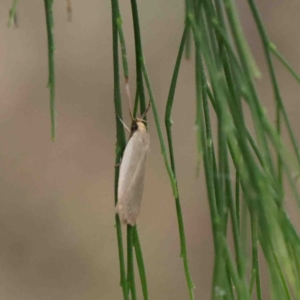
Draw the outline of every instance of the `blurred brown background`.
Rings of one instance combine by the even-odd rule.
[[[48,73],[45,22],[43,1],[20,1],[18,9],[20,29],[7,29],[6,24],[11,0],[2,0],[0,4],[0,94],[0,244],[0,295],[5,300],[64,299],[105,300],[122,299],[119,283],[119,268],[114,218],[113,181],[115,149],[115,121],[114,117],[110,1],[85,1],[73,0],[73,22],[67,22],[66,1],[54,1],[56,52],[57,108],[57,139],[55,143],[50,142],[49,94],[46,88]],[[151,112],[148,119],[152,145],[147,166],[147,176],[142,209],[139,219],[139,229],[148,280],[150,299],[189,299],[179,249],[176,213],[169,182],[161,154]],[[180,190],[184,215],[190,265],[196,289],[196,299],[209,299],[213,257],[211,230],[203,176],[195,177],[194,91],[193,62],[183,62],[173,115],[175,147]],[[146,61],[151,77],[159,112],[163,116],[170,80],[182,32],[184,5],[182,0],[139,1],[141,27]],[[271,38],[296,69],[300,70],[300,40],[299,29],[300,3],[295,0],[258,0],[258,4]],[[266,106],[271,109],[272,97],[259,39],[245,0],[239,2],[240,14],[249,42],[261,71],[265,76],[259,83],[261,96]],[[299,124],[299,86],[280,65],[276,64],[282,91],[292,123],[297,132]],[[131,75],[131,89],[134,90],[134,49],[130,1],[121,1]],[[124,100],[124,113],[128,111]]]

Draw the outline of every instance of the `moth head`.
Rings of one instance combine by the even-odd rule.
[[[144,119],[151,106],[151,105],[150,101],[148,106],[142,115],[138,115],[137,118],[134,119],[131,112],[132,121],[133,121],[131,129],[131,134],[138,130],[141,131],[147,131],[146,126],[145,124],[147,123],[145,119]]]
[[[141,131],[147,130],[146,129],[145,123],[147,122],[140,117],[137,117],[133,122],[131,129],[132,134],[133,133],[138,130]]]

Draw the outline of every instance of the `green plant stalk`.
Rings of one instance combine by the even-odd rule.
[[[191,41],[192,43],[191,36],[191,29],[188,23],[188,19],[187,16],[190,9],[189,6],[189,0],[185,0],[185,26],[187,33],[186,31],[185,53],[185,57],[188,61],[191,57]]]
[[[239,202],[235,202],[238,204],[238,207],[235,207],[234,201],[231,188],[231,183],[228,179],[226,183],[226,188],[228,196],[229,203],[228,203],[230,211],[231,219],[232,229],[234,240],[236,259],[237,266],[239,275],[242,280],[245,280],[245,265],[242,253],[240,241],[240,223],[238,218],[237,220],[237,211],[239,216]],[[237,92],[235,87],[230,65],[226,50],[223,46],[222,42],[218,39],[220,50],[221,48],[223,61],[222,60],[225,75],[226,77],[226,82],[230,93],[230,97],[235,99],[236,106],[240,114],[242,121],[243,119],[243,114],[241,104],[238,99]],[[226,147],[224,151],[225,170],[223,172],[229,176],[230,172],[228,159],[227,156],[227,152]],[[224,136],[223,144],[226,146],[226,136]],[[222,124],[222,128],[226,127]]]
[[[236,203],[237,215],[236,219],[239,221],[232,220],[233,230],[235,245],[239,244],[237,234],[239,230],[240,226],[240,212],[239,214],[240,208],[240,191],[239,186],[240,176],[238,170],[236,173]],[[241,257],[243,251],[246,255],[246,251],[238,250],[241,248],[236,246],[237,264],[239,271],[239,275],[242,277],[244,273],[242,265],[243,265]],[[257,274],[254,269],[254,271],[252,274],[250,286],[250,291],[252,291],[253,285],[255,278],[257,283],[258,295],[260,295],[260,284],[259,271]],[[261,159],[259,153],[251,136],[248,130],[247,134],[249,141],[253,148],[261,163]],[[240,243],[246,245],[245,241],[247,240],[247,229],[246,225],[242,225],[242,232],[241,237],[244,242]],[[243,205],[243,217],[241,218],[243,222],[242,224],[245,224],[247,215],[245,209],[247,209],[245,205]],[[216,103],[209,89],[208,88],[209,96],[212,102],[212,103]],[[234,215],[233,209],[232,202],[229,208]],[[230,79],[229,73],[227,78]],[[234,225],[234,224],[238,223],[238,225]],[[243,257],[247,257],[244,254]]]
[[[136,86],[139,94],[140,110],[140,112],[141,116],[145,111],[147,106],[146,107],[145,92],[144,93],[143,75],[142,68],[141,59],[143,56],[143,54],[141,36],[139,22],[139,20],[138,9],[136,0],[131,0],[131,4],[133,21],[134,32],[135,42],[136,65]],[[145,120],[147,120],[145,115]]]
[[[167,152],[166,147],[163,136],[161,127],[157,108],[149,78],[147,70],[143,58],[141,58],[141,61],[142,69],[146,84],[150,98],[151,106],[152,104],[152,109],[158,134],[159,139],[161,148],[161,153],[163,156],[165,164],[170,180],[174,197],[177,198],[178,196],[177,186],[176,179],[173,173],[172,168],[167,156]]]
[[[224,282],[224,270],[225,263],[223,255],[222,243],[219,241],[225,233],[226,223],[227,216],[223,214],[224,208],[224,198],[222,202],[219,190],[219,179],[217,167],[215,161],[215,157],[213,148],[213,143],[207,99],[206,91],[205,87],[207,83],[202,58],[201,39],[198,39],[195,35],[195,24],[192,13],[190,15],[190,19],[194,34],[196,53],[196,91],[197,117],[196,119],[198,131],[198,139],[200,139],[203,151],[203,157],[206,183],[210,209],[214,239],[215,257],[212,288],[212,299],[216,299],[219,298],[218,289],[227,289],[228,280]],[[196,7],[197,20],[200,21],[199,25],[202,29],[202,32],[206,32],[204,15],[200,16],[201,6]],[[206,45],[210,53],[214,53],[214,58],[216,58],[217,52],[214,41],[207,40]],[[221,153],[220,159],[221,165],[223,159]],[[203,120],[202,113],[204,114],[205,126]],[[217,204],[217,200],[219,205],[219,210]],[[210,31],[209,36],[212,37]],[[206,127],[206,131],[202,130]],[[214,50],[212,51],[211,46]],[[220,111],[216,108],[218,112]]]
[[[296,297],[299,298],[300,296],[300,286],[299,288],[300,282],[300,278],[299,274],[300,270],[299,250],[299,246],[295,245],[291,245],[291,243],[290,242],[290,246],[293,258],[294,258],[295,263],[294,267],[295,277],[297,281],[298,285],[297,294],[296,292]],[[298,248],[298,252],[297,250]]]
[[[224,263],[222,246],[220,239],[223,234],[223,224],[219,214],[218,207],[217,207],[215,190],[218,188],[215,184],[214,179],[214,161],[213,142],[208,107],[206,97],[206,92],[205,88],[206,82],[206,78],[204,68],[202,61],[202,52],[200,40],[195,38],[195,30],[194,23],[191,22],[194,34],[196,58],[196,68],[195,72],[196,80],[196,93],[197,115],[196,119],[198,131],[198,138],[201,142],[203,154],[204,170],[205,171],[206,185],[208,196],[211,218],[214,240],[215,258],[214,265],[212,289],[212,299],[216,299],[218,297],[217,292],[217,288],[223,288],[222,278],[223,280]],[[199,13],[199,7],[197,7],[197,13]],[[201,20],[199,14],[197,20]]]
[[[250,66],[251,64],[247,49],[246,49],[240,25],[238,21],[234,7],[233,0],[226,0],[225,5],[226,10],[233,37],[234,39],[241,62],[242,67],[245,73],[246,82],[250,93],[252,101],[248,102],[251,111],[256,132],[260,147],[262,152],[262,156],[267,164],[271,173],[273,164],[270,151],[268,145],[265,131],[260,129],[264,128],[264,122],[265,116],[262,108],[259,102],[259,99],[253,83],[251,68]]]
[[[241,124],[241,122],[236,123],[239,124]],[[266,149],[267,149],[267,148],[266,147]]]
[[[138,233],[136,226],[134,227],[133,228],[133,241],[135,249],[136,256],[140,278],[144,300],[148,300],[148,289],[147,285],[146,274],[144,265],[142,252],[140,243]]]
[[[127,225],[127,277],[128,287],[128,291],[131,291],[131,299],[133,300],[137,300],[136,290],[135,285],[134,266],[133,255],[133,228],[131,225]]]
[[[249,292],[251,298],[253,294],[253,290],[256,277],[256,270],[254,269],[252,269],[252,272],[250,276],[250,279]]]
[[[251,77],[254,76],[254,78],[260,78],[261,74],[258,68],[250,50],[242,30],[242,27],[237,16],[237,13],[234,2],[231,0],[226,0],[224,3],[225,7],[230,11],[230,22],[233,22],[234,24],[235,29],[234,29],[236,37],[238,38],[239,42],[239,47],[240,47],[247,58],[247,63],[248,67],[247,68],[250,72],[249,74]],[[220,2],[224,1],[221,0],[216,0]]]
[[[128,66],[127,55],[126,44],[123,31],[122,22],[122,17],[121,15],[118,1],[116,1],[116,9],[117,17],[116,21],[118,32],[121,49],[122,56],[123,70],[124,74],[125,82],[128,83],[129,75],[129,70]]]
[[[174,176],[176,180],[177,191],[178,191],[177,180],[175,162],[172,135],[171,127],[173,123],[171,117],[172,110],[174,102],[174,98],[178,76],[179,71],[184,49],[185,44],[189,29],[188,25],[186,25],[184,31],[181,41],[177,58],[173,74],[168,97],[166,108],[165,117],[165,123],[167,134],[168,141],[171,166]],[[181,250],[180,255],[183,259],[185,274],[189,292],[190,299],[194,299],[193,291],[194,287],[190,272],[187,253],[185,233],[181,205],[180,197],[178,192],[178,197],[175,199],[177,215],[179,231]]]
[[[245,128],[246,133],[245,134],[251,146],[259,161],[262,166],[264,166],[264,162],[262,157],[259,151],[258,147],[255,142],[249,131],[249,129]],[[207,84],[206,89],[206,91],[208,96],[215,111],[217,113],[216,103],[213,96],[211,91]]]
[[[227,293],[228,297],[224,298],[230,300],[235,300],[235,297],[233,289],[233,284],[231,279],[231,275],[228,264],[226,261],[226,274],[227,286],[226,284],[227,288]]]
[[[217,124],[218,132],[218,170],[215,166],[216,171],[214,177],[218,179],[215,185],[215,190],[218,208],[220,217],[223,221],[224,235],[226,235],[226,230],[227,228],[225,220],[225,215],[227,211],[226,202],[226,195],[225,190],[226,182],[227,171],[225,166],[227,158],[226,149],[226,139],[225,124],[224,111],[218,107],[215,107],[218,118]],[[200,17],[200,16],[195,15],[198,22],[200,28],[202,24],[203,31],[207,41],[210,41],[214,61],[219,72],[222,68],[221,62],[222,52],[222,46],[219,41],[218,37],[214,31],[213,26],[210,26],[210,16],[215,14],[214,9],[213,3],[210,1],[203,1],[202,19],[202,23]],[[204,106],[207,105],[206,94],[203,98],[204,102]]]
[[[269,45],[269,40],[267,34],[260,17],[256,6],[254,0],[248,0],[249,5],[255,20],[256,24],[258,28],[263,45],[264,50],[270,76],[274,94],[275,95],[276,113],[276,120],[277,130],[280,135],[281,128],[280,113],[283,106],[282,98],[280,92],[276,75],[271,56]],[[277,158],[278,162],[278,183],[281,189],[283,184],[282,180],[282,164],[279,154]]]
[[[299,166],[300,164],[300,157],[299,148],[287,114],[280,93],[275,71],[272,60],[271,55],[270,46],[270,42],[256,6],[254,0],[248,0],[249,5],[251,9],[253,15],[259,31],[263,45],[264,50],[270,75],[273,89],[275,96],[276,101],[277,117],[277,130],[280,135],[280,113],[282,113],[284,121],[286,125],[296,156]],[[282,168],[284,168],[280,153],[278,153],[278,170],[279,184],[281,199],[283,199],[283,189]]]
[[[224,237],[223,242],[224,254],[226,257],[227,262],[228,266],[228,269],[231,275],[232,280],[236,288],[239,300],[250,300],[250,296],[246,286],[245,285],[243,281],[239,279],[238,273],[234,266],[234,264],[230,255],[230,252],[228,248],[226,241]]]
[[[236,258],[236,263],[238,271],[239,277],[244,280],[246,266],[245,265],[243,257],[241,244],[240,237],[240,232],[239,221],[237,218],[237,207],[235,207],[234,197],[233,196],[231,188],[231,184],[230,179],[226,179],[226,191],[228,204],[230,211],[232,230],[234,241],[235,252]],[[226,169],[226,173],[229,175],[230,174],[229,163],[227,159],[226,160],[225,165]]]
[[[239,24],[233,5],[232,0],[228,1],[226,6],[229,20],[233,34],[234,39],[236,43],[242,64],[242,68],[247,71],[243,73],[245,73],[246,78],[244,78],[249,88],[250,93],[253,95],[254,103],[248,100],[248,103],[252,112],[255,126],[260,145],[262,145],[264,153],[262,156],[264,160],[268,165],[271,171],[273,170],[273,165],[269,154],[269,150],[265,134],[261,129],[263,124],[261,123],[262,113],[258,98],[251,78],[251,72],[250,67],[248,61],[248,52],[245,48],[245,42],[242,36],[242,32],[240,31]],[[235,85],[229,84],[229,86],[232,96],[234,95],[237,108],[239,109],[239,113],[242,114],[241,104],[239,98],[236,93],[237,92],[230,88]],[[227,45],[227,49],[231,55],[231,60],[234,56],[231,46],[228,47],[229,42],[226,42],[226,38],[225,34],[219,34],[219,38],[223,38],[223,42]],[[235,75],[234,81],[240,82],[238,77],[242,75],[240,71],[239,76]],[[221,26],[226,27],[224,21],[222,21]],[[243,117],[240,120],[241,124],[244,124]],[[219,6],[221,6],[220,1],[218,0]],[[238,83],[236,86],[238,87]]]
[[[238,171],[236,171],[235,182],[235,200],[236,214],[237,224],[240,232],[241,225],[240,218],[241,210],[240,206],[241,208],[240,202],[241,204],[240,197],[240,176]]]
[[[44,0],[46,19],[47,34],[48,42],[48,66],[49,72],[48,83],[48,87],[50,91],[50,106],[51,128],[51,136],[53,142],[55,139],[56,126],[55,109],[55,69],[54,54],[55,50],[54,39],[53,29],[54,25],[53,18],[53,0]]]
[[[256,292],[257,300],[263,300],[261,287],[260,272],[259,264],[258,249],[258,242],[257,229],[258,225],[257,222],[257,218],[254,211],[252,211],[251,216],[251,223],[252,243],[252,273],[254,277],[255,275],[256,288]]]
[[[278,272],[279,270],[279,275],[282,283],[286,298],[284,299],[291,300],[292,300],[292,297],[290,293],[288,285],[286,280],[282,269],[277,255],[274,251],[273,253],[274,258],[277,268]]]
[[[219,162],[223,161],[224,166],[219,168],[221,175],[225,173],[225,180],[227,199],[228,204],[230,211],[232,223],[232,228],[234,240],[236,259],[238,268],[238,272],[241,279],[244,279],[245,267],[243,260],[239,236],[240,231],[239,228],[239,221],[237,217],[236,209],[231,189],[231,181],[227,178],[230,174],[229,164],[227,156],[226,144],[226,135],[224,131],[225,124],[224,123],[223,110],[219,109],[217,113],[218,117],[219,129],[219,152],[221,148],[223,153],[219,153]],[[218,31],[215,32],[219,51],[219,57],[221,55],[224,72],[225,72],[227,85],[231,94],[230,97],[235,97],[236,105],[239,109],[241,116],[243,116],[241,105],[238,100],[237,94],[230,66],[229,60],[227,56],[226,49],[220,37]],[[221,22],[222,26],[225,26],[225,22],[222,15],[220,6],[218,0],[216,4],[218,11],[218,17]],[[210,15],[212,15],[214,9],[212,5],[207,5],[208,10]],[[211,27],[213,28],[212,24],[210,23]],[[239,210],[239,204],[237,208]]]
[[[7,24],[8,27],[11,27],[14,22],[15,24],[15,20],[17,11],[17,5],[19,0],[13,0],[12,6],[10,10],[9,11],[9,18]]]
[[[126,139],[123,125],[121,123],[118,118],[122,118],[122,108],[120,88],[119,69],[118,41],[118,31],[117,27],[118,11],[117,9],[118,5],[118,0],[111,0],[112,12],[112,25],[113,47],[113,58],[114,80],[114,102],[116,118],[116,129],[117,133],[115,169],[114,190],[115,205],[117,204],[119,169],[119,164],[125,148],[126,144]],[[125,266],[124,254],[122,236],[122,230],[118,214],[115,215],[116,224],[118,247],[119,256],[120,274],[120,283],[122,287],[123,295],[123,300],[129,300]]]
[[[245,153],[245,152],[246,151],[242,152]],[[251,165],[248,166],[251,167]],[[238,124],[240,124],[239,122]],[[253,179],[255,179],[254,177]],[[258,185],[257,187],[259,187]],[[253,172],[253,174],[254,174],[254,173]],[[255,182],[255,181],[254,180],[254,182]],[[259,181],[258,180],[258,182],[259,182]]]
[[[278,50],[276,46],[272,43],[269,43],[269,46],[270,50],[275,56],[283,65],[291,74],[298,83],[300,84],[300,77],[297,73],[284,57]]]
[[[129,77],[129,71],[127,57],[127,53],[125,40],[122,25],[122,20],[120,12],[118,6],[118,17],[117,24],[119,37],[120,41],[122,57],[123,67],[123,69],[125,81],[127,84]]]
[[[234,64],[238,69],[239,75],[238,73],[237,80],[240,76],[242,79],[244,75],[239,68],[235,56],[229,42],[226,38],[224,33],[221,31],[219,25],[218,27],[218,23],[213,20],[212,23],[213,25],[219,33],[227,47],[227,50],[231,50],[228,53],[230,54],[230,58],[233,59]],[[290,126],[288,122],[288,126],[294,149],[296,153],[296,154],[298,158],[298,154],[297,143],[293,134]],[[259,112],[260,115],[259,119],[263,120],[265,125],[265,129],[268,133],[270,136],[269,129],[269,124],[265,119],[264,115],[260,113]],[[258,154],[260,150],[256,147],[254,147],[254,143],[252,138],[251,137],[248,132],[246,132],[249,137],[249,141],[254,149],[255,153]],[[262,165],[264,164],[263,161],[261,153],[260,155],[257,155]],[[245,90],[242,90],[243,95],[246,99],[249,98],[249,95],[245,94]],[[257,96],[254,91],[254,96],[257,103]],[[272,170],[272,162],[270,166]],[[279,145],[273,145],[276,147]],[[264,155],[267,157],[270,155]],[[271,169],[271,173],[273,174],[273,172]],[[271,138],[274,139],[274,136]],[[273,144],[275,143],[272,140]],[[266,147],[267,151],[269,150]],[[249,82],[251,83],[251,79]],[[237,83],[237,87],[239,86]],[[259,111],[261,110],[260,108]],[[285,114],[285,109],[284,112]]]

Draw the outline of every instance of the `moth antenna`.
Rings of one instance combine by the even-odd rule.
[[[131,131],[121,118],[117,115],[118,118],[120,122],[121,122],[125,129],[129,131],[130,133]]]
[[[131,104],[131,98],[129,85],[127,80],[126,79],[125,89],[128,101],[129,111],[130,116],[132,120],[134,120],[133,115]]]
[[[141,119],[143,119],[145,117],[149,110],[151,106],[151,103],[150,100],[148,106],[143,114],[142,113]]]

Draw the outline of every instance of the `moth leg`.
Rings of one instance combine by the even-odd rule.
[[[120,122],[121,122],[125,129],[129,131],[130,133],[131,131],[121,118],[117,115],[118,118]]]
[[[148,112],[151,106],[151,103],[150,100],[148,106],[145,111],[141,117],[143,119],[146,115]]]

